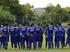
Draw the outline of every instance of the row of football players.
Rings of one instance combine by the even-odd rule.
[[[46,38],[46,48],[48,43],[48,48],[53,48],[53,43],[54,43],[55,43],[55,48],[59,48],[60,46],[60,42],[63,49],[65,46],[66,45],[68,44],[70,47],[70,34],[69,36],[70,30],[70,24],[68,24],[67,36],[66,43],[65,42],[65,29],[64,28],[60,23],[55,26],[52,25],[52,22],[50,25],[46,26],[46,29],[45,27],[43,31],[43,28],[40,26],[31,26],[33,25],[29,26],[21,26],[23,25],[16,26],[12,26],[8,28],[8,26],[1,26],[0,29],[0,48],[3,44],[3,48],[7,49],[8,48],[9,36],[10,38],[11,37],[10,41],[11,39],[11,44],[12,48],[17,48],[17,44],[19,48],[24,49],[25,47],[25,40],[26,42],[27,48],[30,49],[31,49],[32,44],[33,42],[33,48],[36,49],[37,47],[37,42],[38,44],[38,48],[41,48],[42,47],[43,37],[44,30],[45,30]],[[54,31],[55,33],[55,40],[54,40],[53,35],[54,37]],[[10,36],[8,35],[10,34]],[[53,40],[55,41],[53,42],[54,41]]]
[[[52,23],[50,25],[46,27],[46,48],[48,45],[48,48],[53,48],[55,45],[55,48],[60,48],[60,44],[61,44],[61,48],[63,48],[68,45],[70,46],[70,24],[68,24],[66,29],[65,30],[64,26],[61,25],[61,23],[56,24],[58,25],[53,26]],[[54,34],[55,34],[55,35],[54,36]]]
[[[21,25],[17,26],[10,26],[12,27],[4,26],[0,26],[0,47],[2,47],[6,49],[8,48],[8,44],[9,40],[11,40],[11,47],[14,48],[18,48],[18,47],[22,49],[26,48],[25,47],[25,43],[26,41],[27,48],[30,49],[31,49],[32,44],[33,42],[33,48],[36,49],[37,45],[37,41],[38,43],[38,48],[41,48],[42,47],[43,35],[43,31],[41,26],[35,26],[35,27],[31,25],[32,26],[24,26]],[[9,38],[10,36],[10,39]]]

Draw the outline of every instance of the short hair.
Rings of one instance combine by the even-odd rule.
[[[70,26],[70,23],[66,24]]]
[[[25,24],[22,25],[25,26]]]
[[[58,25],[61,25],[61,23],[58,23]]]
[[[50,23],[50,25],[53,25],[53,23]]]

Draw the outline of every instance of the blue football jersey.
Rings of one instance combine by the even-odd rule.
[[[29,31],[30,34],[34,34],[35,32],[35,28],[34,27],[30,27],[29,30]]]

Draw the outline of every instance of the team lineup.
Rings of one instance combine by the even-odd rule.
[[[42,46],[43,39],[43,35],[45,35],[45,40],[46,44],[45,42],[45,47],[49,49],[52,48],[60,48],[60,44],[61,44],[61,48],[63,48],[67,46],[68,44],[70,47],[70,24],[68,24],[67,30],[64,28],[65,27],[60,24],[62,23],[59,23],[55,25],[54,25],[51,23],[45,27],[40,26],[39,23],[37,26],[29,25],[31,26],[21,25],[21,24],[17,26],[18,25],[8,26],[7,25],[5,26],[1,25],[0,28],[0,48],[8,49],[8,44],[9,40],[11,43],[11,47],[15,49],[17,48],[21,49],[25,49],[25,45],[27,49],[31,49],[32,47],[32,43],[33,45],[33,49],[40,48],[38,49],[42,48],[43,44]],[[66,37],[65,34],[66,32],[67,38]],[[67,39],[65,41],[65,38]],[[26,41],[26,46],[25,44]]]

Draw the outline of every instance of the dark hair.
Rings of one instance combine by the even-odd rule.
[[[25,26],[25,24],[22,25]]]
[[[70,23],[68,24],[66,25],[70,25]]]
[[[38,26],[40,26],[40,23],[38,23]]]
[[[58,23],[58,25],[61,25],[61,23]]]
[[[50,25],[53,25],[53,23],[50,23]]]
[[[50,25],[47,24],[46,26],[48,27]]]
[[[34,25],[33,22],[30,26],[32,27]]]

